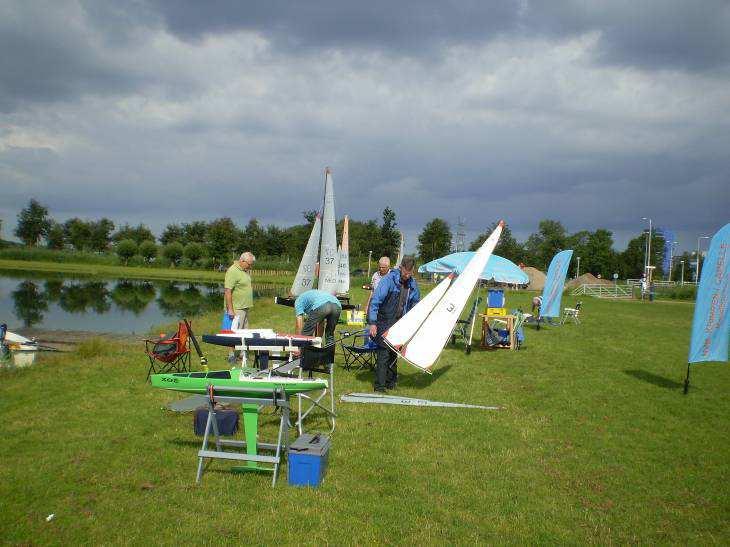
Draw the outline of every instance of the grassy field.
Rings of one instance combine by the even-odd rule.
[[[584,299],[583,324],[526,330],[526,343],[520,352],[478,350],[466,357],[460,347],[446,349],[431,377],[402,364],[398,394],[438,400],[504,406],[502,411],[340,404],[328,474],[320,489],[297,489],[286,486],[285,469],[278,487],[271,489],[268,475],[231,474],[225,462],[212,462],[199,487],[194,482],[199,439],[193,435],[190,415],[173,414],[162,407],[179,395],[154,389],[144,382],[147,365],[139,342],[129,345],[90,340],[75,354],[55,355],[30,368],[0,371],[0,498],[2,506],[0,537],[11,543],[275,543],[573,543],[632,543],[727,544],[730,540],[730,431],[728,427],[730,368],[722,363],[694,367],[690,395],[681,395],[693,305],[673,302],[614,302]],[[259,301],[252,315],[253,325],[291,329],[292,310]],[[337,393],[372,390],[372,372],[343,370],[337,366]],[[218,314],[193,319],[198,333],[216,329]],[[224,349],[206,346],[212,364],[224,369]],[[508,294],[508,305],[527,307],[531,293]],[[275,421],[268,415],[261,437],[271,437]]]

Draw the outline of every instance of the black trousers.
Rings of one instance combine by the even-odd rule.
[[[334,341],[334,332],[341,313],[341,307],[334,303],[328,302],[309,313],[303,327],[302,334],[310,336],[315,334],[317,325],[323,321],[326,321],[325,332],[325,344],[328,345]]]
[[[374,386],[376,390],[393,389],[397,382],[397,353],[389,347],[381,343],[376,352],[376,365]]]

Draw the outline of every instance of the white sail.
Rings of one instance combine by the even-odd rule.
[[[403,256],[404,254],[404,248],[405,240],[404,235],[402,231],[400,231],[400,245],[399,250],[396,261],[395,267],[399,267]]]
[[[290,292],[293,296],[297,296],[307,290],[314,288],[314,280],[316,273],[317,254],[321,231],[321,222],[320,215],[317,214],[301,261],[293,284]]]
[[[347,215],[344,218],[341,245],[339,249],[339,258],[338,275],[337,294],[346,294],[349,292],[350,284],[349,257],[349,219]]]
[[[335,214],[334,197],[332,175],[329,167],[325,169],[325,187],[324,204],[322,222],[322,234],[320,250],[320,260],[318,285],[318,289],[334,294],[337,292],[339,261],[337,245]]]
[[[451,274],[443,280],[405,315],[392,326],[386,333],[384,337],[385,341],[392,347],[397,350],[404,344],[410,340],[438,303],[446,292],[454,276]]]
[[[427,372],[437,359],[444,347],[462,311],[499,239],[504,225],[504,221],[500,221],[497,227],[472,258],[462,273],[453,283],[407,344],[399,351],[400,355],[412,364]]]

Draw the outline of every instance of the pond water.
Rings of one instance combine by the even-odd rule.
[[[152,326],[214,310],[223,310],[223,283],[198,283],[183,281],[151,281],[135,279],[103,279],[87,276],[0,270],[0,323],[6,322],[10,331],[30,327],[47,330],[71,330],[125,334],[146,334]],[[274,296],[285,293],[287,289],[285,285],[267,284],[254,287],[254,298]]]

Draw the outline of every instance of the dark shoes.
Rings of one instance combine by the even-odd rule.
[[[373,392],[386,393],[386,388],[379,387],[375,387]]]

